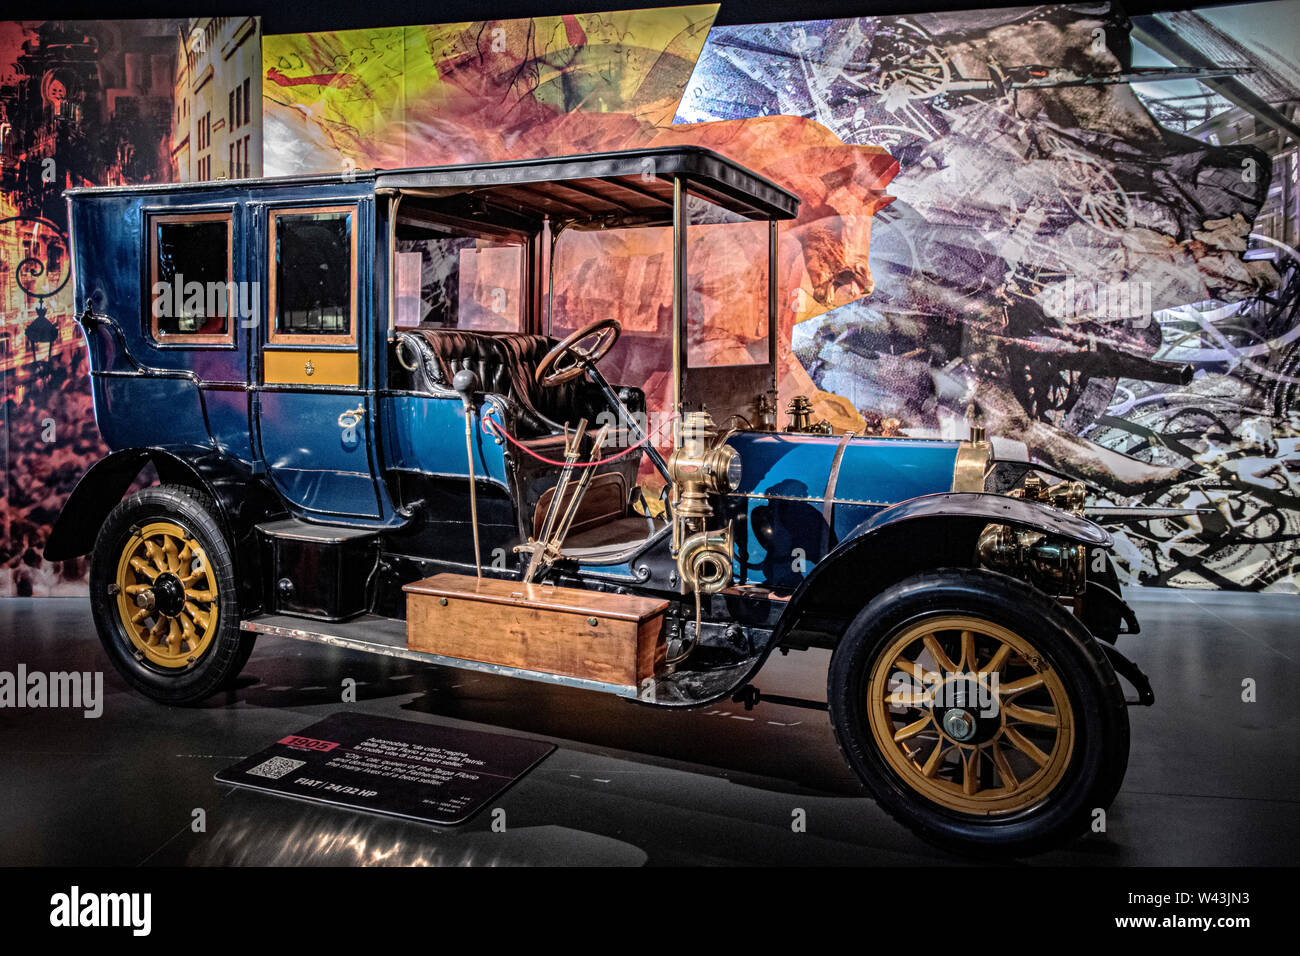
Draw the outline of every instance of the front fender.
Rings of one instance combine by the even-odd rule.
[[[1029,528],[1094,547],[1110,548],[1114,541],[1107,530],[1087,519],[1034,501],[981,492],[954,492],[921,496],[902,502],[879,512],[859,525],[845,537],[831,553],[828,559],[856,540],[878,533],[885,528],[907,522],[926,519],[943,518],[966,523],[976,520],[982,528],[986,523],[996,522]]]
[[[778,644],[792,631],[820,616],[837,618],[856,613],[884,588],[916,573],[941,567],[970,567],[974,565],[976,544],[982,530],[993,522],[1039,531],[1093,548],[1109,549],[1114,542],[1109,532],[1089,520],[1033,501],[985,493],[951,493],[923,495],[884,509],[854,528],[825,558],[818,562],[795,590],[777,627],[773,643]]]

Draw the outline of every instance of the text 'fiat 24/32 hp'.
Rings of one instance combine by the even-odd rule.
[[[828,716],[844,756],[882,807],[926,839],[958,850],[1026,854],[1075,836],[1116,794],[1126,768],[1130,732],[1120,674],[1149,702],[1150,684],[1113,643],[1138,625],[1119,595],[1107,531],[1084,515],[1084,486],[1025,460],[998,460],[977,425],[965,441],[836,435],[795,400],[787,429],[776,422],[778,224],[797,215],[797,196],[708,149],[666,148],[524,161],[200,184],[81,189],[68,192],[78,307],[90,357],[97,422],[112,453],[89,469],[68,502],[45,550],[52,561],[91,553],[91,601],[101,640],[126,681],[149,697],[174,705],[198,702],[232,681],[262,633],[619,695],[649,706],[676,708],[762,699],[752,680],[772,652],[829,648]],[[647,415],[647,389],[670,398],[662,415]],[[150,464],[159,483],[126,495]]]

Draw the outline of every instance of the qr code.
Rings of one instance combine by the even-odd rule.
[[[247,774],[273,779],[279,779],[305,765],[307,762],[283,757],[273,757],[249,769]]]

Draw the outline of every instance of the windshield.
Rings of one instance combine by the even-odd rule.
[[[671,404],[672,330],[672,230],[668,227],[644,227],[593,231],[568,230],[562,233],[555,244],[551,309],[551,336],[559,340],[592,321],[613,316],[622,325],[622,338],[602,362],[600,368],[610,382],[637,385],[661,401],[664,408]]]
[[[687,314],[687,362],[689,367],[707,367],[766,364],[769,359],[768,322],[768,222],[748,220],[695,195],[688,195]]]
[[[673,337],[673,231],[668,225],[597,230],[565,229],[554,242],[549,334],[558,340],[591,321],[614,316],[623,327],[622,338],[601,363],[601,370],[612,383],[636,385],[646,391],[648,411],[663,414],[676,403],[672,393]],[[688,368],[717,368],[766,365],[769,361],[768,305],[769,285],[769,222],[744,219],[697,196],[687,196],[686,355]]]

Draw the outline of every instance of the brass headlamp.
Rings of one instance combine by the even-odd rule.
[[[669,474],[677,490],[676,513],[685,519],[702,519],[713,515],[707,499],[708,493],[725,494],[735,489],[741,478],[741,466],[739,454],[728,444],[714,444],[717,433],[708,411],[687,413],[681,428],[681,442],[668,461]]]

